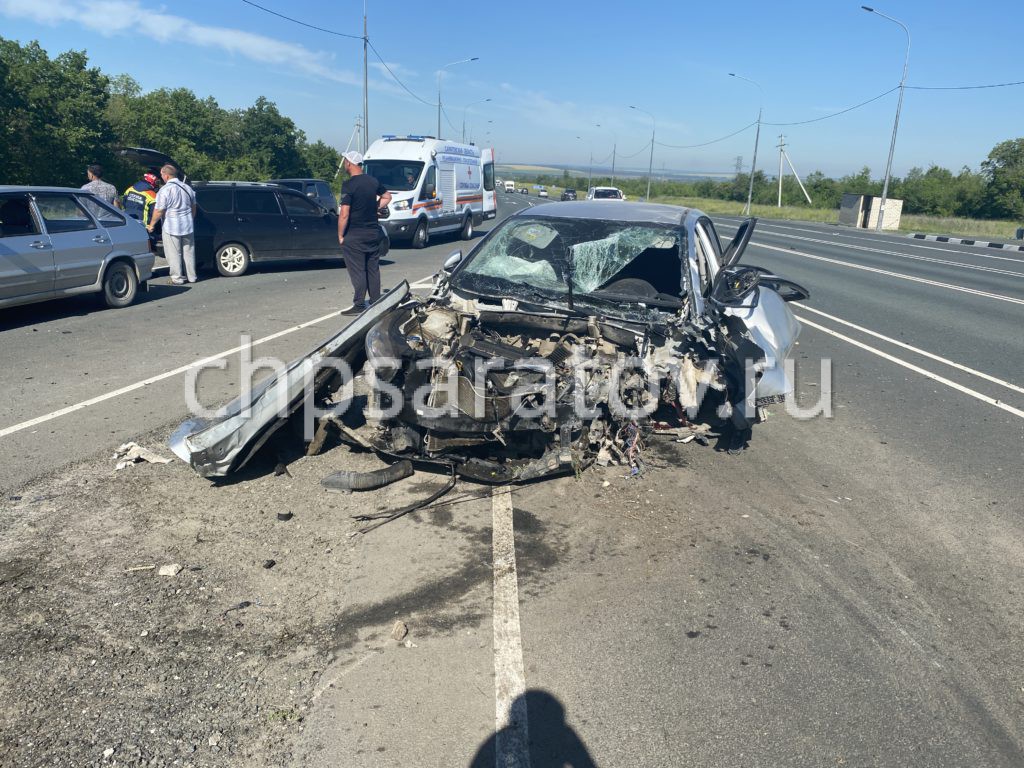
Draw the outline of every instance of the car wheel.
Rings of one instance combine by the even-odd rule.
[[[468,240],[472,239],[474,233],[473,220],[472,215],[468,214],[465,217],[464,223],[460,233],[460,238],[463,240]]]
[[[420,221],[413,235],[411,244],[413,248],[420,249],[425,248],[429,241],[429,228],[426,220],[420,220]]]
[[[251,259],[247,250],[243,245],[231,243],[220,247],[216,253],[215,260],[218,271],[222,276],[229,277],[242,276],[250,266]]]
[[[118,261],[109,266],[104,276],[103,283],[103,298],[106,305],[111,308],[120,308],[129,306],[133,303],[137,295],[139,282],[134,267],[126,262]]]

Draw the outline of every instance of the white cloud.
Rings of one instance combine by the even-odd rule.
[[[185,44],[214,49],[262,63],[276,65],[318,78],[359,87],[363,79],[354,72],[329,66],[332,55],[262,35],[229,28],[202,25],[185,18],[144,8],[137,0],[64,0],[49,3],[38,0],[0,0],[0,14],[45,24],[74,23],[104,36],[125,34],[140,35],[165,44]]]

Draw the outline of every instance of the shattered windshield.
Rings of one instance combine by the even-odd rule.
[[[571,274],[573,295],[595,294],[643,298],[679,298],[681,294],[680,249],[683,238],[682,228],[653,224],[579,219],[517,218],[500,228],[453,278],[454,286],[492,295],[512,296],[540,292],[562,299],[568,292],[568,276]]]

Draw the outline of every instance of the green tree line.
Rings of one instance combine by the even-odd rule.
[[[926,169],[912,168],[905,177],[894,177],[890,180],[889,197],[904,199],[905,213],[990,219],[1024,219],[1024,137],[1002,142],[993,148],[977,172],[965,167],[955,174],[950,170],[934,165]],[[688,197],[746,201],[750,183],[750,174],[739,173],[730,179],[674,180],[654,177],[651,187],[651,198]],[[863,167],[859,172],[834,179],[817,170],[802,180],[815,208],[837,209],[844,193],[880,196],[883,188],[883,179],[872,179],[869,167]],[[778,179],[767,176],[762,170],[754,173],[753,203],[775,205],[778,201]],[[588,186],[588,177],[565,170],[561,175],[530,175],[529,179],[538,184],[574,188],[583,192]],[[647,183],[646,176],[616,177],[615,184],[631,199],[641,199],[646,195]],[[796,181],[791,175],[783,178],[782,205],[808,205]],[[592,178],[591,186],[612,185],[610,176],[599,175]],[[509,174],[523,178],[526,174]]]
[[[116,156],[118,147],[138,146],[156,149],[174,158],[192,179],[225,179],[254,181],[272,178],[309,177],[333,180],[340,158],[338,151],[321,141],[311,143],[290,118],[281,114],[275,104],[262,97],[246,109],[224,109],[211,96],[203,99],[187,88],[161,89],[143,93],[139,84],[128,75],[108,76],[89,64],[85,52],[68,51],[51,59],[36,41],[24,45],[0,37],[0,184],[81,186],[85,181],[85,166],[96,161],[106,168],[105,178],[121,190],[140,177],[141,168]]]
[[[888,196],[903,199],[905,213],[990,219],[1024,219],[1024,137],[1003,142],[994,147],[977,172],[965,167],[957,173],[935,165],[926,169],[912,168],[905,177],[892,177]],[[863,167],[859,172],[834,179],[817,170],[802,179],[812,201],[810,208],[838,209],[843,193],[881,195],[884,180],[872,178],[869,167]],[[654,177],[651,187],[651,198],[688,197],[746,201],[750,182],[749,174],[739,173],[729,180],[701,179],[682,181]],[[778,201],[778,179],[757,170],[754,175],[753,203],[775,205]],[[563,171],[562,175],[531,175],[529,179],[539,184],[587,190],[588,177]],[[631,199],[642,199],[646,194],[646,176],[619,177],[614,182]],[[790,175],[783,178],[782,205],[808,205],[795,179]],[[592,186],[611,185],[610,176],[593,176]]]

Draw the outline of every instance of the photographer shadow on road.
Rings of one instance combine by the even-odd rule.
[[[596,768],[596,764],[579,736],[566,721],[564,707],[558,699],[549,692],[538,689],[530,689],[515,700],[511,708],[512,712],[521,711],[525,705],[527,717],[529,768]],[[480,747],[470,763],[469,768],[492,768],[496,765],[520,764],[516,762],[506,762],[509,756],[502,754],[502,762],[497,762],[498,752],[504,752],[503,744],[514,744],[518,742],[519,734],[515,726],[511,725],[491,735]]]

